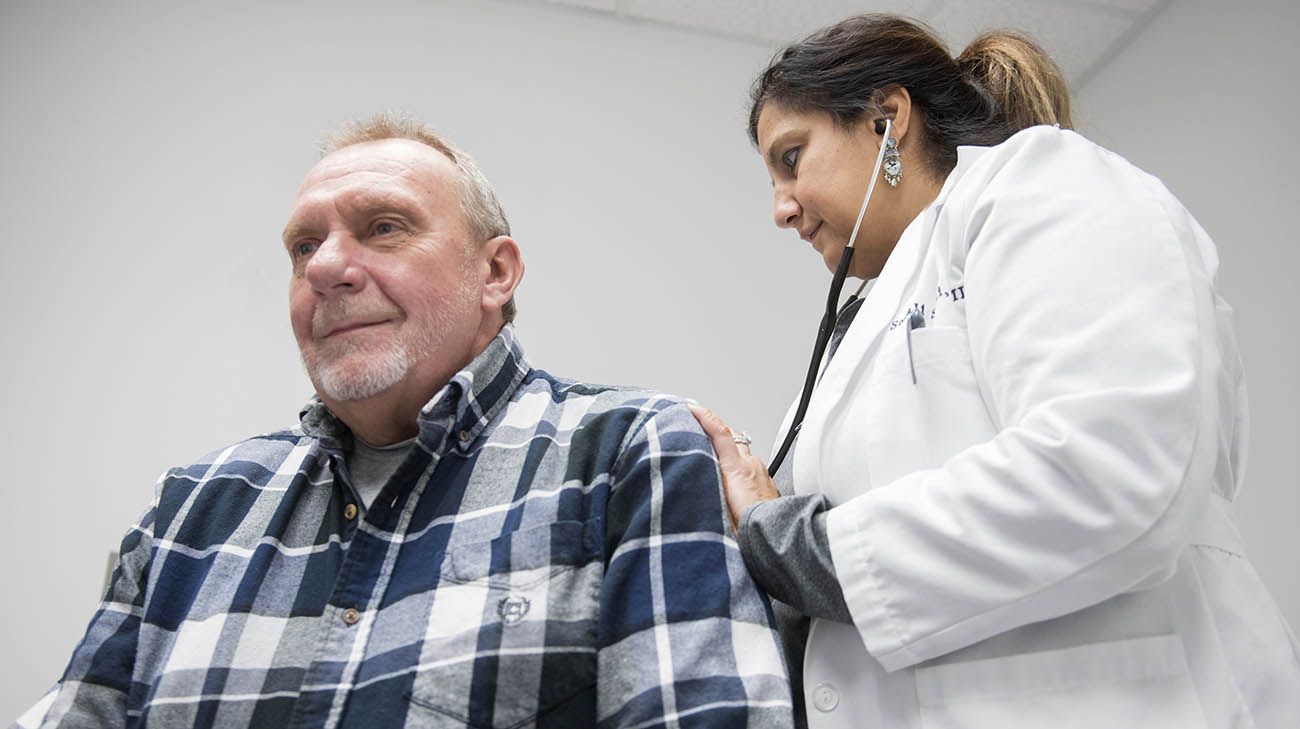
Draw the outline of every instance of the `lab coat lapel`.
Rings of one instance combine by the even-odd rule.
[[[843,395],[852,385],[852,381],[878,349],[889,323],[899,309],[902,299],[909,291],[926,252],[939,205],[931,206],[909,225],[891,253],[879,278],[865,299],[856,317],[840,344],[835,356],[823,372],[812,397],[795,449],[794,482],[797,493],[822,492],[820,485],[825,482],[822,464],[832,447],[826,438],[828,427],[835,418]]]

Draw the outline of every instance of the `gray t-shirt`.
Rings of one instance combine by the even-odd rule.
[[[372,446],[353,433],[352,444],[345,455],[349,476],[363,504],[368,508],[385,485],[406,457],[415,441],[414,437],[397,443],[381,446]]]

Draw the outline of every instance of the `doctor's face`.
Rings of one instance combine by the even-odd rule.
[[[793,111],[769,101],[762,109],[757,127],[759,145],[774,186],[774,222],[778,227],[793,229],[821,255],[828,269],[834,271],[847,244],[872,175],[882,138],[872,130],[872,119],[865,118],[848,130],[838,126],[827,113]],[[850,275],[873,279],[882,269],[899,236],[887,213],[888,186],[881,181],[876,186],[858,234]]]

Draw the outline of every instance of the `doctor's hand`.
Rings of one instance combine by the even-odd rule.
[[[780,495],[761,459],[751,453],[748,445],[734,441],[735,432],[723,421],[707,409],[696,405],[689,405],[692,412],[710,438],[718,458],[727,502],[734,528],[738,531],[739,519],[747,507],[760,501],[775,499]]]

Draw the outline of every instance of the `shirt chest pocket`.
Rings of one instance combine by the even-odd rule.
[[[594,524],[556,522],[511,533],[489,541],[461,545],[449,551],[442,568],[442,579],[433,593],[417,673],[411,691],[412,712],[420,714],[420,726],[504,728],[530,726],[541,716],[557,709],[594,720],[595,705],[597,605],[603,565],[598,557],[600,540]]]

